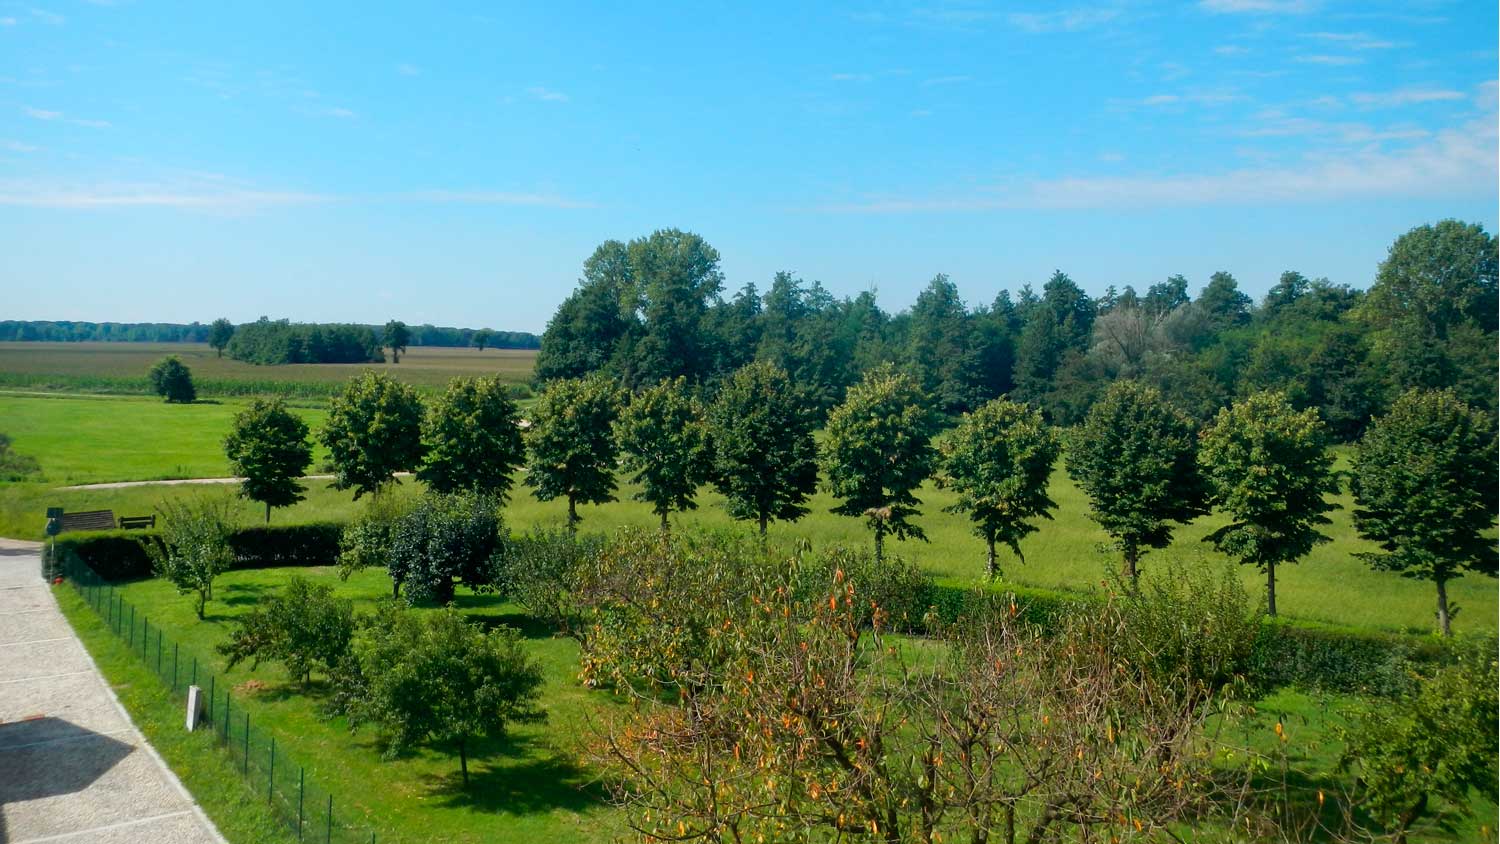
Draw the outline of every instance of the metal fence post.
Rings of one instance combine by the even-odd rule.
[[[268,786],[268,803],[274,802],[274,778],[275,756],[276,743],[274,735],[270,739]]]
[[[299,842],[302,841],[303,835],[304,811],[305,785],[305,768],[299,766],[298,804],[297,811],[297,837]]]
[[[244,775],[248,775],[248,756],[250,740],[250,714],[248,709],[245,714],[244,738],[243,753],[243,771]]]
[[[130,636],[127,642],[128,646],[133,646],[135,625],[136,608],[132,603],[131,609],[130,622]]]
[[[158,641],[156,669],[156,674],[160,680],[161,674],[161,669],[163,653],[163,634],[160,628],[158,630]]]
[[[179,644],[174,642],[174,650],[173,671],[172,680],[169,688],[175,693],[178,678],[179,660],[179,655],[180,649]]]
[[[208,720],[211,726],[214,722],[215,692],[215,685],[216,675],[211,674],[209,680],[208,707]]]
[[[333,797],[330,793],[328,800],[328,804],[326,822],[326,833],[325,844],[331,844],[332,830],[332,821]]]

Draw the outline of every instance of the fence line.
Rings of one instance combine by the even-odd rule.
[[[290,762],[284,742],[279,751],[275,736],[253,725],[251,712],[243,706],[236,708],[230,684],[207,669],[208,663],[170,639],[114,587],[74,554],[65,553],[62,560],[44,560],[43,571],[48,577],[62,575],[128,649],[167,686],[172,698],[182,704],[185,717],[188,688],[196,684],[202,691],[203,712],[198,729],[210,729],[239,770],[253,793],[263,795],[272,810],[298,841],[313,844],[377,844],[376,831],[351,823],[337,814],[334,795],[308,778],[304,767]]]

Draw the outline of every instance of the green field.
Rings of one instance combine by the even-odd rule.
[[[39,537],[47,505],[76,510],[108,508],[129,515],[149,513],[164,496],[203,494],[205,487],[187,486],[58,491],[53,487],[71,483],[228,474],[219,444],[236,404],[175,406],[131,398],[50,398],[0,394],[0,430],[12,433],[18,451],[39,457],[46,483],[0,484],[0,536]],[[1351,497],[1343,493],[1326,532],[1332,539],[1299,563],[1279,569],[1277,602],[1284,615],[1309,621],[1426,632],[1432,624],[1434,597],[1431,585],[1372,570],[1353,554],[1374,548],[1355,535],[1350,518]],[[1020,585],[1084,591],[1100,584],[1115,564],[1115,556],[1101,547],[1107,538],[1088,517],[1087,499],[1061,470],[1053,476],[1051,495],[1059,506],[1054,518],[1021,544],[1026,563],[1001,555],[1005,579]],[[929,484],[922,491],[923,515],[919,520],[931,541],[894,543],[891,547],[940,577],[972,582],[983,573],[983,548],[962,517],[942,511],[954,496]],[[812,515],[795,525],[772,525],[773,536],[806,537],[816,545],[865,545],[870,539],[860,520],[830,515],[833,499],[821,493],[812,502]],[[1462,608],[1455,623],[1457,631],[1495,632],[1500,593],[1494,579],[1470,575],[1450,585],[1450,597]],[[1143,565],[1148,577],[1171,562],[1189,565],[1216,564],[1219,559],[1201,539],[1223,521],[1218,515],[1201,518],[1179,531],[1173,547],[1146,555]],[[348,518],[356,511],[351,494],[329,489],[327,482],[312,482],[307,502],[276,513],[273,520],[284,523]],[[607,530],[622,524],[651,525],[656,521],[646,505],[628,500],[633,490],[623,486],[618,503],[581,508],[585,530]],[[514,495],[505,515],[513,529],[564,521],[564,504],[536,502],[524,487]],[[676,518],[679,523],[722,527],[731,525],[716,494],[704,489],[698,510]],[[1261,575],[1246,567],[1243,580],[1258,594],[1264,587]],[[246,522],[260,521],[260,512],[246,501],[241,508]],[[319,424],[320,411],[303,409],[311,425]],[[409,479],[402,487],[409,492],[418,486]]]
[[[219,356],[206,344],[172,343],[122,343],[0,342],[0,387],[48,390],[123,393],[149,393],[146,372],[161,357],[176,354],[190,367],[201,396],[240,395],[275,392],[323,397],[339,384],[367,369],[386,372],[398,379],[422,388],[439,388],[455,376],[498,376],[505,381],[520,384],[531,380],[536,352],[532,350],[477,350],[472,348],[412,347],[398,364],[299,364],[263,367]]]

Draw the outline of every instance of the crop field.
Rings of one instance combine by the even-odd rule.
[[[127,515],[148,514],[164,497],[205,494],[216,489],[199,486],[152,486],[98,490],[56,490],[65,484],[171,477],[217,477],[229,472],[219,446],[235,404],[174,406],[132,398],[54,398],[0,395],[0,431],[12,432],[17,450],[41,459],[44,481],[0,485],[0,535],[27,538],[39,537],[48,505],[77,510],[108,508]],[[1278,568],[1278,604],[1283,615],[1308,621],[1394,630],[1430,631],[1435,600],[1431,585],[1373,570],[1354,554],[1374,548],[1355,534],[1351,519],[1352,498],[1344,492],[1324,532],[1332,539],[1299,563]],[[1023,562],[1002,551],[1003,580],[1027,586],[1078,591],[1100,587],[1117,565],[1117,556],[1103,545],[1108,537],[1089,519],[1087,498],[1059,468],[1052,478],[1050,494],[1058,504],[1053,520],[1022,542]],[[983,575],[984,549],[963,517],[945,512],[954,495],[927,483],[920,492],[923,514],[918,520],[931,540],[891,543],[890,551],[908,557],[937,576],[969,583]],[[772,524],[771,536],[782,541],[804,538],[818,545],[866,546],[871,540],[860,520],[829,514],[834,499],[821,492],[811,502],[811,515],[796,524]],[[1179,566],[1221,565],[1223,559],[1200,540],[1223,521],[1213,514],[1180,529],[1171,548],[1148,554],[1142,562],[1147,578]],[[1494,579],[1470,575],[1450,584],[1450,597],[1461,608],[1454,625],[1459,632],[1495,632],[1500,593]],[[350,518],[363,503],[321,481],[311,481],[307,501],[274,514],[273,522],[288,523]],[[654,525],[657,519],[645,504],[630,500],[635,490],[623,479],[617,502],[580,508],[584,530],[607,531],[622,525]],[[504,514],[512,530],[564,523],[564,502],[537,502],[526,487],[516,489]],[[748,526],[728,519],[718,495],[706,487],[698,497],[699,509],[673,518],[679,524],[748,531]],[[1264,576],[1245,566],[1241,576],[1254,595],[1264,593]],[[250,501],[240,505],[246,523],[258,522],[263,515]],[[321,410],[298,409],[314,428],[321,422]],[[401,486],[402,494],[413,494],[420,486],[409,478]],[[1347,468],[1346,455],[1340,454],[1339,468]]]
[[[438,388],[457,376],[497,376],[509,383],[523,384],[531,379],[536,352],[532,350],[508,350],[437,347],[413,347],[403,354],[400,364],[295,364],[279,366],[260,366],[220,357],[206,344],[172,343],[124,343],[0,342],[0,388],[112,393],[149,393],[146,373],[153,364],[166,355],[177,354],[191,370],[200,395],[209,397],[271,393],[324,398],[339,384],[367,369],[382,371],[402,381],[424,389]]]

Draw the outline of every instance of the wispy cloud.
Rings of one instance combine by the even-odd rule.
[[[38,120],[49,121],[57,120],[63,118],[63,113],[59,111],[44,110],[29,106],[25,106],[22,111],[28,116]]]
[[[1061,32],[1074,32],[1106,24],[1120,17],[1120,9],[1100,7],[1098,8],[1079,8],[1040,13],[1030,13],[1016,12],[1008,15],[1008,20],[1014,27],[1028,33],[1039,34]]]
[[[0,17],[0,26],[9,27],[16,26],[18,22],[16,18],[8,16],[6,17]]]
[[[865,73],[838,72],[830,75],[828,80],[839,82],[865,82],[869,81],[873,78],[871,74]]]
[[[1352,56],[1323,54],[1298,55],[1293,60],[1298,63],[1328,66],[1347,66],[1361,64],[1365,62],[1363,58]]]
[[[1223,56],[1239,56],[1248,54],[1250,50],[1244,46],[1236,45],[1221,45],[1215,47],[1213,51],[1217,54]]]
[[[1162,93],[1149,96],[1135,102],[1139,105],[1149,107],[1158,107],[1182,105],[1198,105],[1213,106],[1224,105],[1242,100],[1242,96],[1226,92],[1193,92],[1180,94],[1172,93]]]
[[[826,205],[818,209],[830,213],[891,214],[979,212],[1007,209],[1104,209],[1317,202],[1379,198],[1475,196],[1492,192],[1498,172],[1493,150],[1498,139],[1493,114],[1439,133],[1426,142],[1393,152],[1344,152],[1308,159],[1298,165],[1254,167],[1214,173],[1042,179],[965,195],[922,198],[876,198],[858,202]]]
[[[224,185],[201,184],[129,183],[100,183],[80,185],[47,185],[28,182],[0,182],[0,206],[85,210],[93,209],[156,208],[224,212],[250,212],[279,206],[304,205],[329,201],[330,197],[309,193],[255,190]]]
[[[69,118],[61,111],[41,109],[26,105],[22,110],[26,115],[34,119],[44,121],[60,121],[79,126],[90,128],[107,128],[112,125],[106,120],[74,118]]]
[[[410,63],[401,63],[396,65],[396,72],[403,76],[418,76],[422,72],[420,68]]]
[[[1313,11],[1314,3],[1310,0],[1200,0],[1199,7],[1212,13],[1225,14],[1303,14]]]
[[[1385,92],[1363,92],[1351,94],[1349,98],[1354,104],[1369,108],[1394,108],[1425,103],[1463,100],[1466,95],[1459,91],[1444,89],[1428,89],[1408,87]]]
[[[1356,50],[1367,50],[1392,49],[1401,46],[1395,42],[1378,38],[1366,32],[1315,32],[1303,34],[1305,38],[1340,44]]]
[[[972,81],[972,77],[968,75],[948,75],[933,78],[929,78],[921,82],[921,86],[929,87],[962,84]]]
[[[0,148],[13,152],[26,153],[39,151],[41,147],[14,140],[0,141]]]
[[[66,21],[66,17],[42,8],[30,7],[28,10],[32,18],[46,24],[56,26],[63,25]]]
[[[535,99],[546,102],[557,102],[562,103],[569,102],[570,98],[567,94],[539,86],[528,88],[527,93]]]
[[[540,207],[567,209],[594,208],[598,206],[591,202],[571,199],[552,194],[475,190],[425,190],[401,194],[398,198],[421,202],[463,204],[500,205]]]

